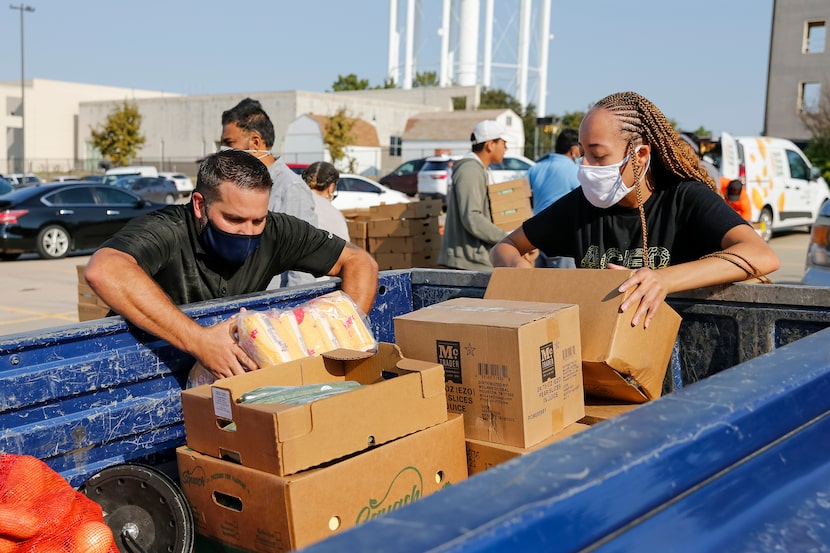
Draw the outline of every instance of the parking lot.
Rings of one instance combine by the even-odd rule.
[[[0,262],[0,336],[4,336],[39,329],[49,329],[78,322],[77,299],[77,265],[85,265],[90,257],[86,254],[69,256],[58,260],[42,260],[33,255],[26,255],[17,260]],[[775,283],[798,283],[802,275],[809,234],[803,230],[774,237],[770,243],[782,261],[782,268],[770,276]]]

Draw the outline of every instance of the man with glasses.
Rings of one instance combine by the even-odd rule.
[[[493,271],[488,250],[508,234],[493,223],[487,187],[494,182],[492,173],[487,169],[491,163],[501,163],[507,150],[505,128],[496,120],[483,120],[475,126],[471,135],[472,151],[453,164],[451,183],[447,193],[447,208],[442,245],[438,261],[439,265],[447,268],[480,271]]]
[[[245,151],[253,155],[266,166],[273,182],[269,204],[269,210],[294,216],[316,226],[318,221],[314,208],[314,203],[310,190],[300,177],[290,169],[280,157],[273,154],[275,135],[273,124],[259,102],[250,98],[245,98],[232,108],[222,113],[222,134],[221,139],[222,149],[236,149]],[[314,279],[310,274],[290,271],[279,276],[269,285],[269,289],[312,283]]]

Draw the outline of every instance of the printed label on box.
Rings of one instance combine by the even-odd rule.
[[[461,368],[460,343],[447,341],[436,340],[437,356],[437,362],[444,366],[445,374],[445,380],[460,384],[462,383],[462,372]]]
[[[553,343],[550,342],[540,347],[540,357],[542,382],[555,378],[556,374],[554,351]]]
[[[233,420],[231,405],[231,395],[229,390],[213,387],[212,390],[212,396],[215,417],[229,420]]]

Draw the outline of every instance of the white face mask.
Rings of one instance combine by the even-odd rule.
[[[261,159],[266,156],[271,154],[271,150],[239,150],[253,155],[258,159]],[[222,145],[219,147],[219,151],[237,150],[237,148]],[[256,155],[260,153],[262,155]]]
[[[616,204],[634,189],[644,177],[650,164],[650,157],[637,183],[628,188],[625,184],[620,169],[630,158],[630,154],[619,162],[611,165],[599,166],[580,165],[578,168],[577,177],[587,200],[596,207],[606,209]],[[635,150],[636,154],[642,146],[638,146]]]

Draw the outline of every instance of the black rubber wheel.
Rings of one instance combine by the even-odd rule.
[[[38,254],[43,258],[48,259],[57,259],[65,257],[69,253],[71,242],[71,238],[68,231],[64,228],[58,225],[51,225],[42,229],[37,236],[36,246]]]
[[[151,467],[138,464],[121,464],[104,469],[89,478],[78,490],[102,506],[105,523],[111,528],[120,553],[191,553],[194,540],[194,523],[187,501],[177,485],[165,474]]]
[[[167,194],[164,199],[164,203],[168,205],[175,203],[175,196],[171,194]]]

